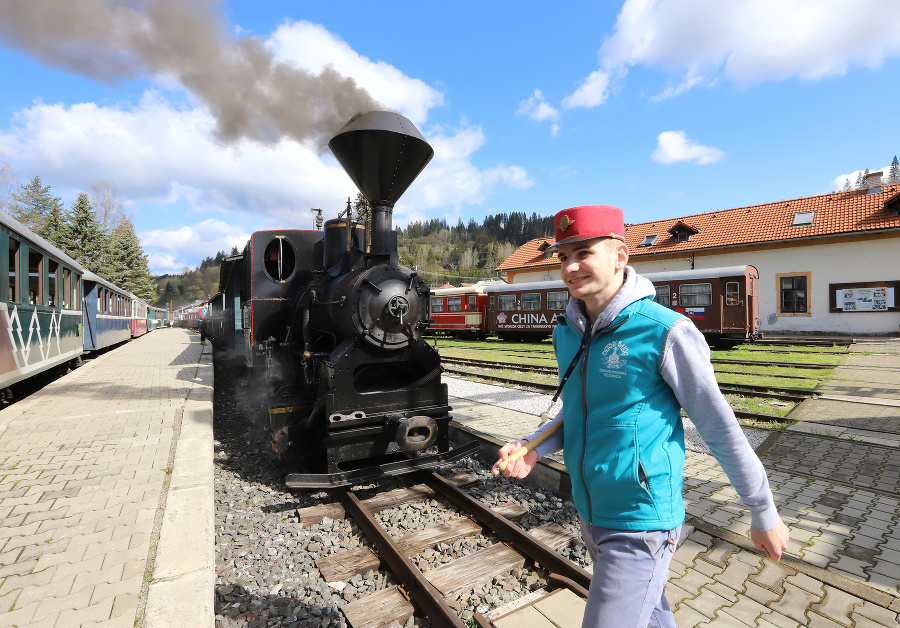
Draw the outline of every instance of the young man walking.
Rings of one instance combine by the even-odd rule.
[[[674,618],[663,592],[685,514],[681,493],[685,454],[681,411],[683,407],[751,513],[751,540],[776,562],[788,546],[788,530],[777,513],[764,469],[740,428],[729,405],[719,391],[705,339],[689,319],[653,301],[655,287],[629,267],[622,210],[609,206],[581,206],[558,212],[554,221],[561,275],[571,297],[552,337],[561,376],[571,371],[562,388],[563,409],[556,418],[528,438],[504,445],[493,471],[499,473],[499,463],[530,440],[561,422],[563,427],[526,455],[510,462],[502,474],[508,477],[526,477],[540,456],[562,449],[584,538],[595,565],[583,624],[584,628],[675,627]]]

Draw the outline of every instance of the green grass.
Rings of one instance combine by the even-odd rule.
[[[764,364],[768,362],[799,363],[833,365],[838,365],[842,359],[842,355],[828,354],[793,353],[787,354],[762,353],[758,351],[748,350],[741,348],[728,351],[715,350],[711,352],[711,358],[719,359],[757,361]]]
[[[791,367],[771,366],[764,363],[757,365],[715,364],[715,371],[718,373],[734,373],[755,375],[773,377],[785,377],[784,386],[791,387],[790,380],[796,377],[801,377],[809,379],[821,380],[829,378],[833,370],[827,369],[807,369],[800,367]]]
[[[751,397],[740,395],[726,394],[725,398],[734,409],[746,412],[764,414],[772,416],[787,417],[797,404],[784,402],[767,398]],[[771,424],[762,424],[767,426],[771,429]]]
[[[793,388],[812,391],[819,384],[821,380],[815,379],[790,379],[775,377],[770,377],[758,375],[750,376],[742,374],[726,373],[722,373],[716,372],[716,380],[721,384],[764,386],[775,388]]]
[[[757,352],[784,353],[812,353],[835,354],[845,354],[849,352],[847,346],[828,347],[818,346],[770,346],[746,344],[748,345],[739,345],[738,349]]]

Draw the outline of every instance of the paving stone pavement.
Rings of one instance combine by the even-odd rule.
[[[675,555],[666,592],[680,628],[700,626],[778,628],[805,626],[816,628],[900,626],[900,414],[895,395],[879,393],[900,390],[900,339],[855,345],[819,391],[837,397],[806,402],[790,416],[801,421],[791,431],[773,434],[759,449],[779,511],[791,532],[789,551],[778,564],[756,551],[749,539],[750,516],[713,456],[688,451],[684,479],[687,535]],[[516,438],[532,432],[536,417],[502,409],[480,410],[463,400],[453,401],[454,413],[470,430],[484,423],[486,432],[501,438]]]
[[[8,627],[149,626],[182,625],[171,612],[185,601],[164,593],[168,582],[193,595],[208,585],[207,601],[195,598],[185,614],[191,625],[212,625],[213,567],[212,546],[212,373],[209,347],[201,348],[196,335],[181,329],[160,329],[108,351],[28,397],[0,411],[0,628]],[[201,522],[191,526],[192,548],[177,547],[177,528],[184,523],[184,500],[191,511],[210,515],[208,534]],[[209,476],[194,472],[203,467],[208,458]]]

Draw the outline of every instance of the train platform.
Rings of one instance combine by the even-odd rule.
[[[766,469],[779,511],[791,531],[790,549],[779,564],[766,559],[749,540],[749,515],[714,458],[706,454],[688,451],[684,479],[684,499],[688,515],[682,538],[671,568],[666,594],[680,628],[699,626],[778,628],[804,626],[819,628],[900,626],[900,400],[900,339],[854,344],[839,366],[817,390],[822,395],[798,406],[790,417],[800,421],[784,432],[774,432],[756,449]],[[535,415],[483,404],[482,398],[453,398],[451,402],[457,436],[482,439],[485,453],[495,455],[497,444],[531,434],[539,421]],[[561,460],[556,457],[534,471],[535,481],[554,490],[564,488],[568,478]],[[506,616],[507,625],[520,625],[536,612],[527,606]]]
[[[212,394],[213,376],[211,346],[201,347],[198,336],[183,329],[163,328],[121,345],[94,358],[25,399],[0,410],[0,626],[72,628],[78,626],[164,627],[213,625],[214,549]]]

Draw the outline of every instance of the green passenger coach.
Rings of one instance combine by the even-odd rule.
[[[0,262],[4,267],[0,272],[0,376],[0,399],[5,401],[12,395],[8,387],[12,384],[69,361],[77,364],[83,351],[82,284],[82,268],[79,263],[4,213],[0,211]]]

